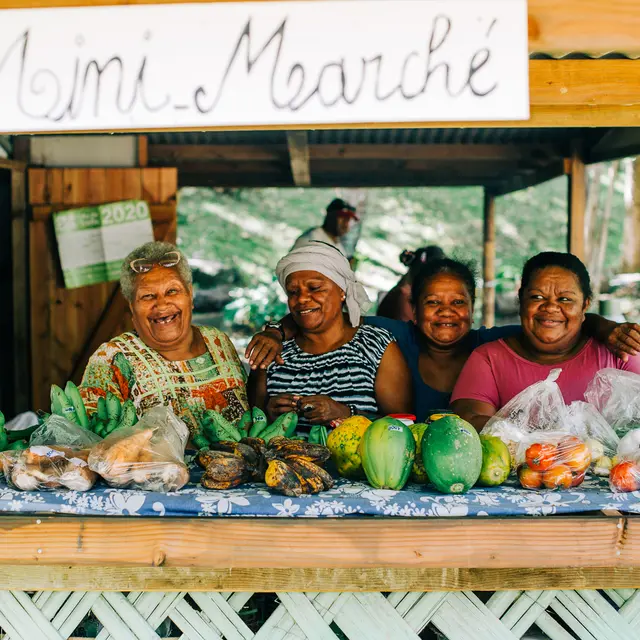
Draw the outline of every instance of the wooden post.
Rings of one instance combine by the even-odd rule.
[[[583,157],[579,147],[574,145],[571,157],[566,164],[568,179],[568,251],[584,262],[586,258],[585,253],[585,224],[586,190],[585,167]]]
[[[495,196],[485,188],[484,192],[483,215],[484,221],[483,244],[483,280],[484,284],[483,295],[483,307],[482,322],[485,327],[492,327],[495,323],[495,279],[496,275],[495,268],[495,257],[496,253],[495,240]]]
[[[139,167],[147,167],[148,165],[149,152],[148,151],[148,137],[145,135],[138,135],[137,138],[137,157]]]

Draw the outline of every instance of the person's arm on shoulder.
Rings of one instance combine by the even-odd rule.
[[[274,361],[278,364],[282,364],[283,362],[281,355],[284,340],[288,340],[294,338],[297,334],[298,328],[291,315],[287,314],[280,322],[282,329],[282,333],[279,329],[267,327],[262,331],[255,334],[247,346],[245,354],[252,370],[265,369]]]
[[[396,413],[411,413],[413,409],[413,387],[409,368],[397,343],[391,341],[385,350],[379,365],[376,377],[375,386],[376,400],[381,413],[385,415]]]
[[[607,347],[613,353],[625,362],[631,357],[636,356],[640,353],[640,325],[633,323],[617,323],[607,319],[599,315],[590,313],[585,315],[585,320],[583,324],[583,329],[586,334]]]
[[[499,394],[495,378],[488,355],[482,349],[472,353],[462,370],[455,386],[452,396],[451,407],[454,412],[472,425],[479,431],[483,428],[487,421],[496,413],[499,402]]]

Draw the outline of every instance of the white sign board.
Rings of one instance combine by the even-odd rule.
[[[339,0],[299,2],[250,2],[8,10],[0,10],[0,131],[5,133],[93,130],[111,130],[258,125],[527,119],[529,115],[527,10],[526,0]]]

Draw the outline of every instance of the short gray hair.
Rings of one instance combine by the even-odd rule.
[[[165,242],[156,241],[143,244],[132,251],[125,259],[121,267],[120,283],[122,294],[129,303],[133,302],[135,294],[136,279],[139,274],[131,269],[130,264],[133,260],[144,259],[152,262],[156,262],[169,252],[177,252],[180,256],[180,260],[174,269],[185,286],[190,287],[193,281],[191,269],[185,256],[175,245]]]

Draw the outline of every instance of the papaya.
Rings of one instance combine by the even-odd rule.
[[[362,466],[362,461],[358,451],[361,439],[372,421],[363,416],[354,416],[347,419],[329,433],[327,440],[327,446],[331,454],[331,458],[340,476],[352,479],[364,479],[365,475]]]
[[[366,429],[359,446],[359,452],[366,477],[371,486],[377,489],[401,490],[408,480],[415,457],[416,446],[412,432],[405,424],[398,420],[390,417],[385,417],[374,422]]]
[[[429,424],[421,423],[416,423],[409,426],[414,438],[416,445],[416,453],[410,477],[411,481],[420,484],[428,484],[428,476],[424,467],[421,450],[423,436]]]
[[[482,448],[482,466],[478,482],[479,485],[488,487],[501,485],[508,478],[511,468],[511,457],[507,446],[498,436],[480,435],[480,439]]]
[[[478,434],[474,427],[467,422],[456,416],[451,415],[443,417],[431,423],[424,433],[421,447],[424,466],[429,479],[436,489],[446,494],[458,494],[467,492],[478,480],[482,466],[482,445]]]

